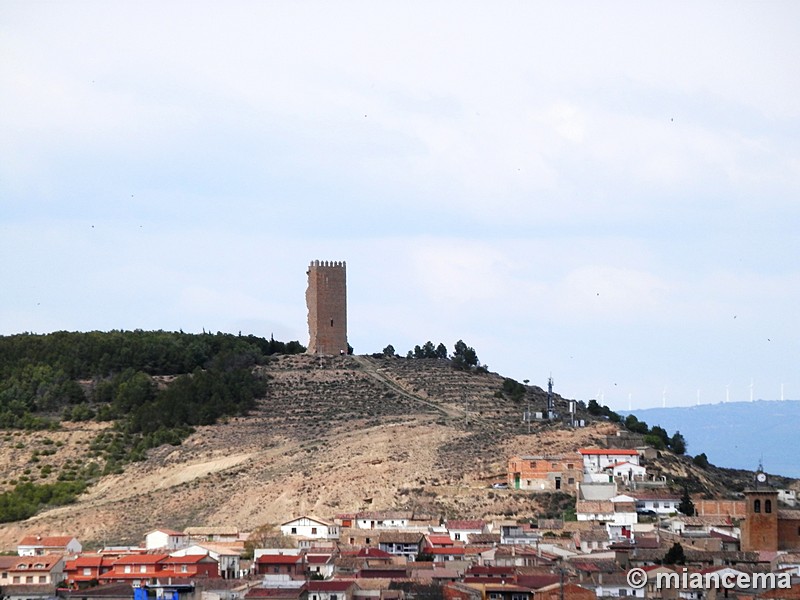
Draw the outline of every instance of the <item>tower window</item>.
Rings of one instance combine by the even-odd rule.
[[[332,318],[330,321],[330,326],[332,327],[334,326],[334,322]]]
[[[764,508],[765,506],[765,513],[771,513],[772,511],[772,507],[771,500],[766,498]]]
[[[756,513],[760,513],[761,511],[761,503],[760,499],[755,499],[753,505],[753,512]]]

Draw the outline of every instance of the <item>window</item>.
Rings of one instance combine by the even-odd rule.
[[[183,573],[187,573],[188,571],[188,566],[186,565],[181,565],[181,572]]]
[[[131,573],[132,571],[131,565],[125,565],[124,568],[124,573]]]
[[[761,503],[760,499],[755,499],[753,505],[753,512],[756,513],[760,513],[761,511]]]
[[[40,584],[47,583],[47,577],[43,575],[40,575],[39,577],[39,581],[38,581]]]
[[[330,326],[332,327],[334,326],[334,322],[332,318],[330,321]]]
[[[3,572],[0,574],[0,578],[5,579],[9,578],[8,577],[8,573],[7,572]]]
[[[460,533],[455,533],[454,535],[454,539],[455,541],[459,541],[461,540],[461,536]]]
[[[558,463],[554,462],[551,463],[551,468],[553,469],[557,469],[558,467]]]
[[[91,576],[91,568],[84,568],[83,571],[83,575],[86,576]]]
[[[317,527],[312,527],[311,529],[311,533],[312,535],[316,535],[317,533]]]
[[[291,534],[297,534],[297,529],[296,527],[292,527],[291,530]]]
[[[147,571],[147,566],[145,565],[140,565],[139,571],[141,572],[139,573],[146,573]]]
[[[33,583],[34,579],[34,577],[32,576],[26,576],[26,583]]]
[[[659,508],[659,502],[655,501],[657,502],[653,502],[653,508],[655,509]]]
[[[573,485],[575,484],[575,478],[568,478],[568,484]]]
[[[572,463],[567,463],[567,469],[569,470],[573,470],[574,468],[574,464]]]
[[[772,511],[772,507],[771,500],[766,498],[764,508],[765,506],[765,513],[771,513]]]
[[[619,596],[622,597],[627,596],[627,590],[625,589],[620,589],[619,592]]]
[[[338,595],[336,594],[331,594],[330,596],[330,600],[338,600]]]

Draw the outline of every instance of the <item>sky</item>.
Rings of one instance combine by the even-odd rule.
[[[800,68],[800,2],[404,2],[0,1],[0,334],[129,329],[231,332],[307,342],[306,268],[312,259],[347,261],[348,340],[357,353],[379,352],[389,343],[403,355],[416,344],[465,341],[492,371],[544,387],[550,375],[558,394],[622,409],[759,399],[800,399]]]

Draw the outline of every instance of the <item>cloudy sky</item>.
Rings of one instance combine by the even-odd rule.
[[[360,354],[378,351],[391,342],[402,354],[418,343],[467,341],[492,371],[544,386],[551,373],[559,394],[584,400],[597,397],[616,409],[743,400],[764,399],[800,398],[800,67],[800,4],[796,2],[311,2],[40,2],[1,0],[0,22],[0,334],[65,330],[153,329],[250,333],[306,343],[305,272],[310,259],[347,260],[350,342]]]

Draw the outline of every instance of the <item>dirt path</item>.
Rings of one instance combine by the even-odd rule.
[[[445,415],[452,418],[463,418],[463,412],[449,408],[422,398],[414,393],[410,392],[395,381],[379,372],[373,361],[367,356],[354,355],[353,357],[358,364],[363,368],[364,372],[379,382],[402,396],[415,402],[420,403],[435,409]]]

